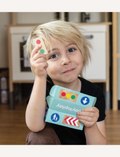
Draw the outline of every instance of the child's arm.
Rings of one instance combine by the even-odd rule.
[[[81,111],[83,112],[78,112],[77,115],[77,119],[78,117],[79,121],[83,122],[85,127],[84,128],[86,138],[86,142],[87,144],[96,145],[96,144],[100,145],[103,144],[101,145],[107,144],[106,136],[105,125],[104,120],[99,122],[97,122],[99,115],[99,110],[95,107],[88,107],[90,108],[86,108]]]
[[[43,129],[45,125],[44,119],[46,107],[45,96],[46,98],[46,79],[47,73],[46,69],[48,65],[47,64],[45,55],[40,53],[37,53],[41,46],[38,46],[34,48],[31,54],[30,61],[30,63],[35,75],[35,79],[31,95],[27,106],[26,113],[26,123],[29,129],[35,132],[39,131]]]

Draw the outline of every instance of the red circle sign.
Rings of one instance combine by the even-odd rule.
[[[36,43],[39,44],[42,42],[39,40],[37,40]]]
[[[64,92],[62,92],[61,95],[64,96],[67,94]]]

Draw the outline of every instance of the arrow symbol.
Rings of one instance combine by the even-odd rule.
[[[85,104],[87,103],[87,99],[86,97],[83,101],[84,105]]]
[[[79,119],[74,118],[73,123],[75,126],[78,126],[78,122],[77,124],[78,120]]]
[[[84,106],[85,105],[89,104],[90,100],[88,97],[82,97],[81,102]]]
[[[79,119],[72,117],[67,117],[63,120],[65,120],[66,124],[74,126],[77,126],[78,128],[78,122],[77,124],[78,120]]]
[[[66,123],[70,125],[70,121],[68,121],[72,118],[70,117],[66,117],[68,118],[65,118]]]

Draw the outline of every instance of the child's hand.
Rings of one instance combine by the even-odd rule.
[[[83,111],[78,111],[77,115],[77,119],[81,122],[85,124],[83,125],[87,127],[91,127],[97,122],[99,115],[99,110],[95,107],[89,107],[82,110]]]
[[[32,51],[30,59],[30,63],[35,75],[40,77],[45,76],[46,77],[47,76],[47,72],[46,69],[48,66],[46,58],[47,57],[43,54],[38,52],[38,51],[41,47],[41,45],[40,45],[36,47],[32,50]]]

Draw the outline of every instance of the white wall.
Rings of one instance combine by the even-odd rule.
[[[36,24],[43,23],[55,20],[55,13],[53,12],[38,12],[40,13],[36,12],[18,12],[17,14],[18,24]]]
[[[0,12],[0,68],[7,68],[8,66],[8,40],[7,31],[7,27],[4,26],[7,25],[11,23],[11,20],[10,13],[6,12]]]

